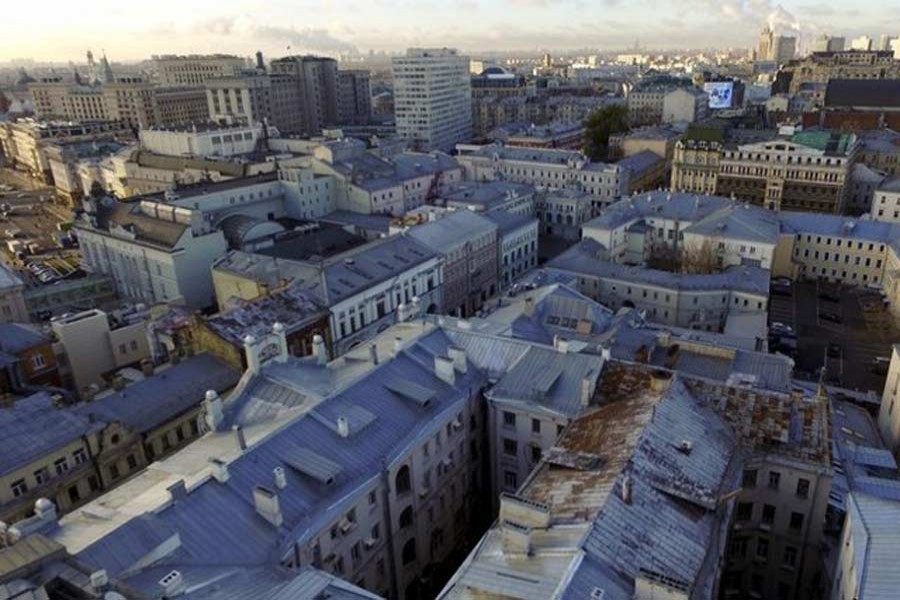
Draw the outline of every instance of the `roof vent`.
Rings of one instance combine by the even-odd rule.
[[[622,479],[621,486],[621,496],[624,503],[630,505],[632,501],[633,488],[633,484],[631,476],[629,474],[625,474]]]
[[[345,438],[349,437],[350,433],[350,427],[348,419],[343,416],[337,417],[337,432],[341,437]]]
[[[591,590],[590,600],[605,600],[605,590],[598,587],[596,587]]]
[[[209,460],[212,470],[212,477],[220,483],[228,482],[229,476],[228,464],[220,459],[211,457]]]
[[[182,575],[178,570],[173,570],[165,576],[158,582],[163,591],[163,595],[168,598],[179,596],[185,591],[185,583]]]
[[[96,591],[102,591],[108,586],[109,582],[108,574],[106,570],[100,569],[102,570],[95,571],[90,574],[90,579],[91,587]]]
[[[682,453],[688,455],[692,452],[692,442],[689,440],[682,440],[679,445],[678,450]]]
[[[273,468],[274,481],[276,488],[280,490],[285,488],[287,485],[286,474],[284,468],[280,466]]]

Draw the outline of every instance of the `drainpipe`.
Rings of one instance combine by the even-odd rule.
[[[390,580],[392,588],[397,596],[402,595],[398,585],[397,577],[395,549],[393,541],[394,533],[394,523],[392,516],[390,505],[390,494],[391,490],[388,465],[383,459],[382,463],[381,476],[383,483],[384,491],[383,496],[384,512],[386,540],[389,557]]]

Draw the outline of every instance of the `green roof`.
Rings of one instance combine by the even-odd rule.
[[[709,125],[699,125],[691,124],[685,132],[684,138],[688,140],[692,140],[712,142],[724,142],[724,130],[720,127]]]
[[[852,142],[857,138],[852,134],[841,134],[828,131],[805,131],[794,134],[790,141],[799,144],[825,152],[829,154],[846,154]]]

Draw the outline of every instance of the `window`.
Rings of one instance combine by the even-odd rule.
[[[542,451],[540,447],[532,444],[531,449],[531,461],[534,463],[538,463],[540,460],[542,455]]]
[[[58,458],[54,463],[55,471],[57,475],[61,475],[68,471],[68,461],[66,457]]]
[[[351,547],[351,558],[355,564],[360,560],[361,556],[360,545],[358,541]]]
[[[756,552],[756,556],[761,559],[767,559],[768,555],[768,540],[763,538],[757,539]]]
[[[504,486],[508,488],[517,489],[517,476],[516,472],[512,471],[504,471]]]
[[[402,511],[399,520],[399,525],[401,529],[411,526],[413,523],[413,510],[411,506],[409,506]]]
[[[797,482],[796,495],[799,498],[807,498],[809,493],[810,481],[801,477]]]
[[[119,471],[118,466],[117,464],[113,464],[112,466],[111,464],[109,471],[111,479],[114,480],[118,479],[120,475]]]
[[[38,369],[44,367],[46,364],[43,354],[36,354],[32,356],[32,364],[33,368]]]
[[[375,490],[369,492],[368,497],[368,502],[369,506],[375,506],[377,503],[377,495]]]
[[[515,413],[504,411],[503,414],[503,423],[504,427],[508,427],[515,428],[516,424],[516,417]]]
[[[792,568],[795,566],[797,557],[797,550],[793,547],[787,546],[784,551],[783,560],[782,562],[783,566]]]
[[[773,505],[765,504],[763,509],[762,518],[762,523],[772,525],[774,522],[776,510]]]
[[[74,451],[73,456],[74,461],[77,466],[87,461],[87,456],[85,451],[82,447]]]
[[[137,466],[137,461],[136,457],[132,454],[127,455],[127,463],[130,471],[132,471],[136,469],[138,465]]]
[[[541,433],[541,421],[538,419],[532,419],[531,429],[532,433],[539,434]]]
[[[49,470],[45,466],[33,472],[37,485],[41,485],[47,482],[50,478]]]
[[[802,529],[804,518],[804,514],[796,512],[792,512],[789,525],[791,530],[799,531]]]
[[[370,536],[372,539],[376,540],[380,538],[380,526],[377,522],[371,529]]]
[[[504,454],[512,456],[517,456],[517,441],[505,438],[503,440],[503,446]]]
[[[742,486],[746,488],[755,488],[757,481],[757,469],[746,469],[743,471]]]
[[[416,555],[415,538],[412,538],[407,541],[402,550],[402,562],[403,566],[408,565],[416,560]]]
[[[774,490],[778,490],[780,482],[780,473],[776,471],[770,471],[769,473],[768,488]]]
[[[738,503],[736,510],[736,517],[737,521],[749,521],[752,517],[753,503],[747,502]]]
[[[395,494],[401,494],[409,492],[411,488],[411,483],[409,467],[406,464],[399,469],[395,478]]]

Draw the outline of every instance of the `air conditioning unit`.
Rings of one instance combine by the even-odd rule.
[[[376,539],[372,538],[368,538],[364,540],[363,544],[366,549],[370,549],[374,547],[376,545],[377,541]]]
[[[349,532],[355,527],[356,523],[345,518],[339,523],[339,527],[342,533],[346,535]]]
[[[422,498],[426,497],[429,492],[430,491],[428,487],[422,486],[421,488],[420,486],[418,493],[421,498]]]

